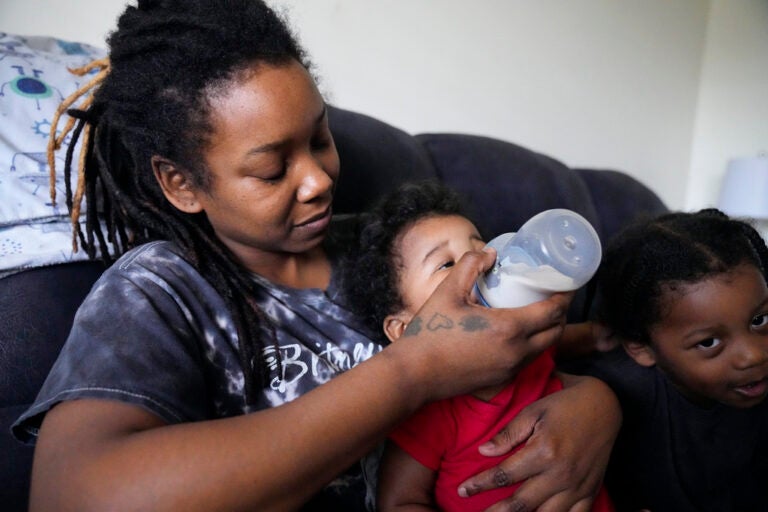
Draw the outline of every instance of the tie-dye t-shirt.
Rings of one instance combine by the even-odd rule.
[[[273,323],[283,365],[279,367],[273,348],[263,355],[271,362],[269,384],[258,396],[256,405],[246,406],[243,390],[243,373],[237,353],[237,337],[232,318],[219,294],[180,254],[171,242],[153,242],[131,250],[112,265],[95,285],[78,312],[71,334],[32,407],[22,415],[13,427],[15,435],[23,441],[33,441],[44,414],[59,401],[83,398],[105,398],[135,404],[157,414],[170,424],[234,416],[283,404],[322,384],[381,350],[379,340],[373,341],[369,331],[341,304],[339,273],[334,269],[329,289],[294,289],[275,285],[257,275],[253,277],[260,285],[259,303]],[[324,494],[334,496],[334,488],[350,499],[349,486],[360,488],[360,470],[356,467],[351,473],[335,482]],[[324,496],[318,498],[324,507],[335,505]],[[335,267],[338,259],[330,255]]]

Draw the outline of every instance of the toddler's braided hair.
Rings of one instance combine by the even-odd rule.
[[[215,235],[204,214],[191,215],[177,210],[166,200],[150,165],[152,155],[167,158],[183,169],[196,187],[209,187],[209,175],[201,156],[211,129],[208,97],[238,78],[238,73],[255,64],[282,65],[294,60],[310,67],[305,55],[285,21],[261,0],[139,0],[137,6],[129,6],[119,18],[117,29],[108,37],[109,58],[93,64],[100,72],[93,81],[63,103],[55,119],[65,111],[73,118],[59,136],[54,122],[49,150],[50,171],[55,178],[53,154],[72,128],[72,140],[65,161],[66,200],[72,216],[74,237],[93,259],[99,255],[108,263],[133,246],[155,239],[171,240],[182,249],[184,256],[215,287],[230,308],[238,330],[240,356],[245,375],[246,400],[251,401],[254,391],[268,378],[261,354],[266,345],[275,343],[270,324],[254,300],[254,280]],[[73,148],[79,138],[83,147],[78,170],[78,189],[73,193],[70,182],[73,164]],[[84,195],[87,207],[84,232],[80,226],[80,203]],[[70,108],[81,96],[86,98],[75,108]]]
[[[741,264],[752,264],[761,271],[764,279],[768,279],[768,250],[764,241],[752,225],[745,221],[729,217],[715,209],[706,209],[696,212],[678,212],[666,214],[650,220],[641,221],[626,228],[609,243],[597,275],[596,318],[604,323],[620,338],[646,343],[650,342],[650,329],[664,316],[662,298],[665,291],[678,289],[680,285],[692,284],[728,271]]]

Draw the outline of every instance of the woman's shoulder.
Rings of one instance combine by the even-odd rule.
[[[201,300],[206,301],[213,300],[219,296],[210,284],[192,264],[185,257],[181,248],[170,241],[154,241],[133,248],[122,255],[105,271],[92,290],[92,294],[98,292],[104,294],[115,293],[122,295],[137,293],[155,296],[160,294],[173,296],[177,299],[182,298],[185,302]]]
[[[183,250],[173,242],[167,241],[153,241],[134,247],[123,254],[105,271],[104,276],[109,279],[132,278],[143,276],[154,276],[173,281],[184,279],[202,279],[199,272],[184,255]]]
[[[138,270],[141,268],[158,268],[163,266],[167,266],[168,263],[175,264],[190,265],[183,256],[180,248],[172,242],[161,240],[146,243],[135,247],[122,254],[114,263],[110,268],[118,272],[128,272]]]

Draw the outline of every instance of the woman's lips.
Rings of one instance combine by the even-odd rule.
[[[297,229],[298,228],[304,229],[312,231],[316,231],[322,230],[326,228],[330,222],[331,218],[331,208],[329,205],[324,211],[314,216],[303,222],[296,225]]]

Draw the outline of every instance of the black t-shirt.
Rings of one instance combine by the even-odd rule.
[[[717,405],[710,408],[698,407],[685,398],[656,367],[648,368],[638,365],[620,348],[588,359],[583,366],[568,369],[596,376],[609,384],[619,398],[624,416],[623,423],[606,475],[606,486],[619,511],[635,512],[644,508],[656,512],[764,512],[768,510],[768,401],[749,409],[740,409]]]
[[[253,277],[260,285],[259,304],[273,323],[283,362],[283,367],[277,365],[274,351],[266,350],[262,356],[272,362],[268,385],[259,394],[256,406],[247,406],[244,397],[244,378],[237,351],[238,341],[234,322],[219,294],[179,253],[178,249],[170,242],[152,242],[128,252],[110,267],[95,285],[78,312],[70,335],[33,405],[14,423],[13,432],[22,441],[33,442],[43,417],[50,408],[61,401],[83,398],[103,398],[135,404],[156,414],[170,424],[234,416],[281,405],[296,398],[380,351],[381,343],[342,303],[335,255],[331,257],[334,269],[328,290],[287,288],[273,284],[257,275]],[[316,502],[336,510],[360,510],[366,494],[361,468],[356,466],[329,486]]]

